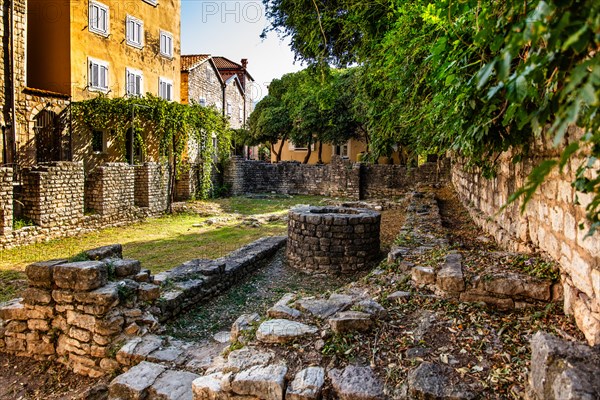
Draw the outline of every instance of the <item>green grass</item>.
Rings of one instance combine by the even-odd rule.
[[[6,270],[0,270],[0,303],[7,301],[15,297],[19,291],[23,289],[25,285],[25,275],[22,271]]]
[[[152,219],[124,227],[110,228],[76,237],[61,239],[0,251],[0,271],[22,271],[29,263],[57,258],[71,258],[85,250],[114,243],[122,243],[124,256],[140,260],[144,268],[157,272],[172,268],[188,260],[198,258],[216,258],[224,255],[243,245],[265,236],[285,234],[287,228],[284,222],[277,222],[265,224],[258,228],[243,226],[239,226],[239,221],[234,220],[221,227],[214,226],[192,227],[206,220],[207,216],[189,213],[182,213]],[[235,214],[247,216],[278,212],[283,212],[293,205],[303,203],[318,204],[322,198],[314,196],[296,196],[292,198],[250,199],[241,197],[215,200],[211,202],[191,202],[189,206],[210,206],[218,211],[214,216],[231,216]]]

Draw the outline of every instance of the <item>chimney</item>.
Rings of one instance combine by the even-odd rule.
[[[248,59],[244,58],[242,59],[241,60],[241,64],[244,70],[245,68],[246,70],[248,63]]]

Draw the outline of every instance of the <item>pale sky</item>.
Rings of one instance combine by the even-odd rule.
[[[258,92],[251,95],[253,99],[258,100],[267,94],[266,86],[273,78],[279,78],[286,73],[298,71],[303,68],[298,62],[294,65],[294,56],[288,45],[288,41],[282,42],[275,33],[270,33],[265,40],[260,39],[260,35],[264,28],[268,26],[268,22],[264,14],[264,8],[260,0],[233,0],[221,1],[199,0],[182,0],[181,32],[182,54],[210,54],[216,56],[224,56],[238,63],[244,58],[248,58],[248,70],[259,86]]]

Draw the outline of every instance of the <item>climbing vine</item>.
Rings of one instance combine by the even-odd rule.
[[[211,174],[217,157],[221,159],[229,156],[231,144],[231,131],[227,119],[214,108],[208,108],[196,104],[186,105],[175,102],[169,102],[149,94],[143,97],[109,98],[105,96],[99,96],[93,99],[72,103],[73,126],[86,130],[101,129],[111,133],[117,141],[120,147],[125,150],[126,136],[129,129],[133,129],[134,138],[140,145],[143,152],[147,151],[147,140],[151,135],[158,144],[158,153],[163,160],[168,159],[171,164],[171,176],[174,178],[183,164],[185,158],[190,156],[188,146],[193,144],[199,147],[200,162],[202,166],[201,186],[199,190],[201,198],[207,198],[212,192]],[[172,179],[170,191],[172,197],[174,192],[174,179]],[[216,148],[213,142],[213,137],[216,137]],[[123,158],[127,151],[122,151]]]

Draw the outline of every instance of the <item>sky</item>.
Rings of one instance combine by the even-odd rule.
[[[283,41],[272,31],[264,41],[260,36],[264,28],[268,26],[261,0],[231,0],[221,1],[199,0],[182,0],[181,33],[181,42],[182,54],[210,54],[214,56],[223,56],[239,63],[243,57],[248,59],[248,70],[258,85],[256,92],[251,95],[255,102],[267,94],[267,86],[271,80],[278,78],[287,73],[300,70],[304,67],[298,62],[294,63],[294,54],[290,49],[288,40]]]

